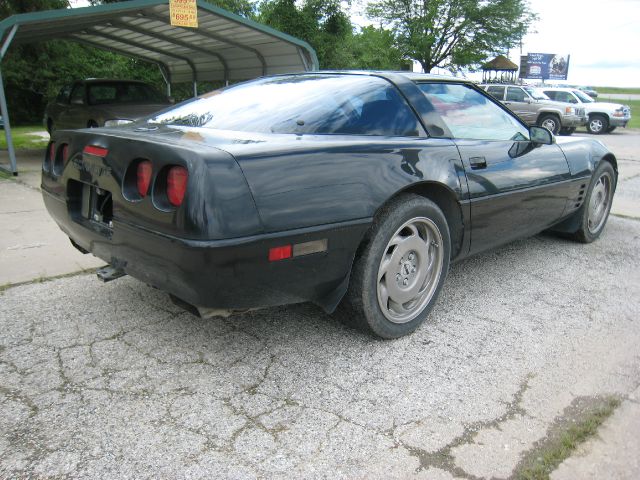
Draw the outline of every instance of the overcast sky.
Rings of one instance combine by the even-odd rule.
[[[552,53],[571,56],[568,83],[596,86],[625,86],[640,87],[640,0],[529,0],[532,10],[538,13],[539,19],[532,29],[536,32],[526,36],[523,42],[523,53]],[[372,23],[362,16],[363,6],[368,0],[355,0],[351,13],[354,23],[364,25]],[[518,65],[520,52],[517,48],[510,51],[510,58]],[[83,6],[87,4],[87,0],[71,0],[72,6]]]

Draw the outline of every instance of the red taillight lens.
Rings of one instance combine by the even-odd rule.
[[[92,145],[88,145],[83,148],[83,153],[97,156],[103,158],[107,156],[108,152],[108,150],[104,148]]]
[[[269,261],[277,261],[292,257],[292,245],[286,245],[284,246],[276,247],[269,249]]]
[[[167,197],[172,206],[177,206],[181,205],[185,195],[188,176],[187,168],[179,166],[175,166],[170,168],[167,174]]]
[[[151,181],[152,170],[152,166],[151,162],[147,160],[148,161],[142,161],[138,164],[137,169],[137,186],[138,192],[142,198],[147,195]]]
[[[51,142],[49,146],[49,162],[51,162],[51,163],[55,161],[55,154],[56,152],[55,147],[55,143],[53,142]]]
[[[65,165],[67,161],[69,156],[69,146],[66,144],[64,144],[62,148],[62,159],[64,163]]]

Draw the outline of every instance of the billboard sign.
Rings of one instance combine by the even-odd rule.
[[[522,58],[520,73],[521,78],[549,80],[566,80],[569,66],[570,55],[563,55],[543,53],[529,53],[527,56]],[[525,57],[526,59],[526,69],[522,68]]]

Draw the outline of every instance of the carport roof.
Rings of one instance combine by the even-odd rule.
[[[264,75],[318,69],[318,63],[315,51],[305,42],[266,26],[231,13],[202,0],[197,0],[198,28],[177,27],[170,25],[169,0],[133,0],[125,2],[89,7],[46,11],[15,15],[0,22],[0,36],[3,46],[13,33],[13,41],[20,43],[65,39],[149,61],[158,64],[169,83],[193,81],[233,81],[249,79]]]

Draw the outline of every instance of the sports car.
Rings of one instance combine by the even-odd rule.
[[[104,281],[127,274],[169,293],[176,303],[205,317],[218,309],[235,310],[310,301],[380,338],[396,338],[414,331],[426,319],[444,285],[450,264],[476,253],[549,229],[583,242],[596,241],[605,227],[617,182],[617,158],[599,141],[583,138],[555,138],[546,128],[530,127],[472,83],[451,77],[409,73],[369,72],[312,72],[266,77],[224,88],[169,108],[134,124],[115,127],[56,132],[43,160],[42,191],[47,210],[79,250],[101,258],[110,265],[98,273]]]

